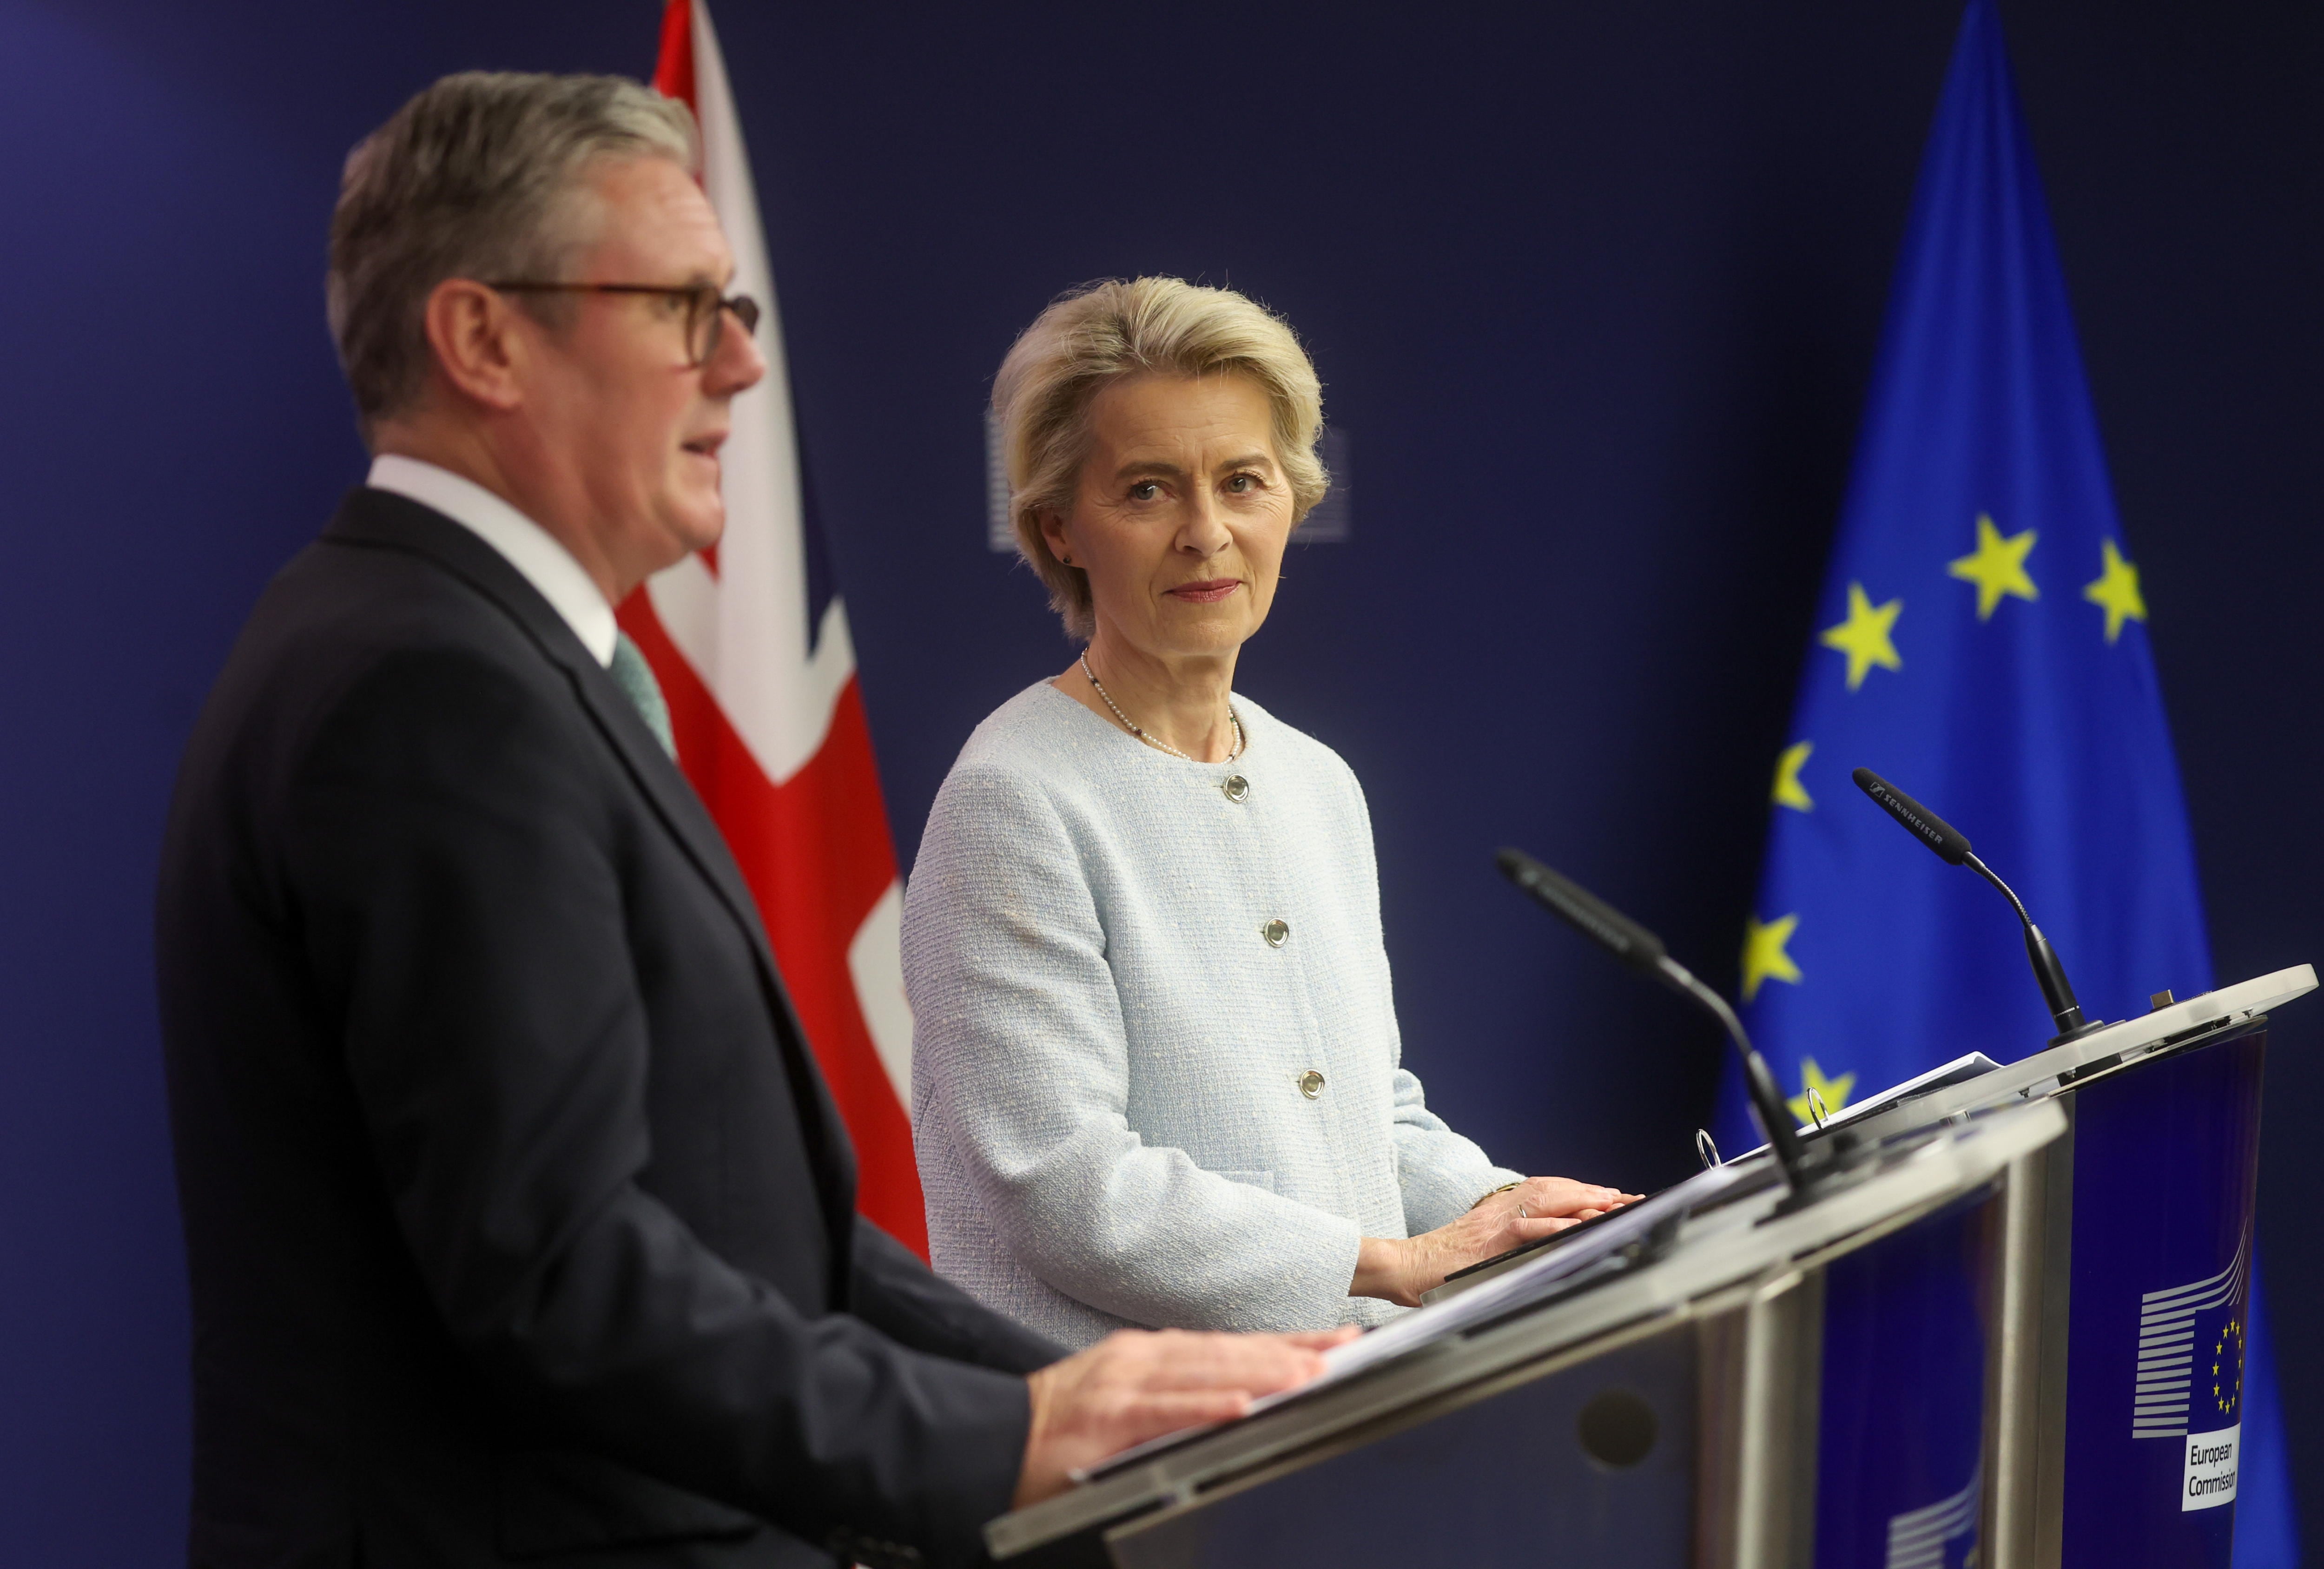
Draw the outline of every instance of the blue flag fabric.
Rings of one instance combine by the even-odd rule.
[[[1740,984],[1748,1026],[1806,1122],[1812,1087],[1831,1110],[1973,1050],[2006,1062],[2040,1048],[2055,1030],[2028,965],[2017,921],[1999,895],[1972,872],[1944,864],[1855,789],[1849,771],[1866,765],[1952,822],[2024,900],[2060,952],[2089,1018],[2142,1013],[2155,991],[2192,996],[2212,985],[2192,845],[2147,632],[2144,586],[2113,498],[2039,180],[1992,0],[1971,0],[1923,162],[1790,737],[1774,779],[1769,848],[1744,948]],[[2291,1569],[2297,1558],[2272,1369],[2260,1327],[2255,1283],[2235,1559],[2237,1569]],[[1730,1071],[1719,1135],[1729,1149],[1757,1144]]]

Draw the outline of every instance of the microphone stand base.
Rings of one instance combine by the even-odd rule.
[[[1868,1174],[1873,1164],[1859,1158],[1865,1152],[1857,1135],[1852,1131],[1837,1129],[1806,1143],[1805,1153],[1797,1179],[1791,1186],[1790,1190],[1760,1223],[1793,1214],[1821,1200],[1837,1186],[1845,1186],[1849,1178]]]

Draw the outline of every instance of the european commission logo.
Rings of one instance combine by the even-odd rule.
[[[1981,1485],[1981,1465],[1963,1490],[1939,1502],[1894,1518],[1889,1522],[1885,1569],[1960,1569],[1976,1561]]]
[[[2237,1479],[2250,1237],[2247,1228],[2232,1260],[2219,1274],[2188,1285],[2142,1295],[2133,1413],[2133,1438],[2176,1438],[2184,1441],[2181,1510],[2206,1509],[2234,1501]]]

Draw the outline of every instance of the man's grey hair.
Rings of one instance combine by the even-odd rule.
[[[700,164],[699,135],[687,106],[629,78],[606,76],[466,72],[444,78],[413,97],[349,153],[332,223],[327,288],[327,317],[366,438],[380,420],[404,411],[423,389],[429,355],[423,317],[429,294],[446,279],[562,281],[575,254],[595,237],[586,184],[588,165],[604,157],[662,157],[696,172]],[[571,300],[535,293],[520,297],[521,306],[552,322],[566,320]]]

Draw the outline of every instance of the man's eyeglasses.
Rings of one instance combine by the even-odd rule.
[[[724,317],[731,310],[747,335],[754,335],[761,313],[759,304],[746,294],[722,298],[716,286],[708,284],[669,286],[621,283],[514,281],[490,282],[485,286],[505,292],[552,292],[646,295],[682,301],[685,306],[685,339],[691,366],[699,368],[715,354],[721,343]]]

